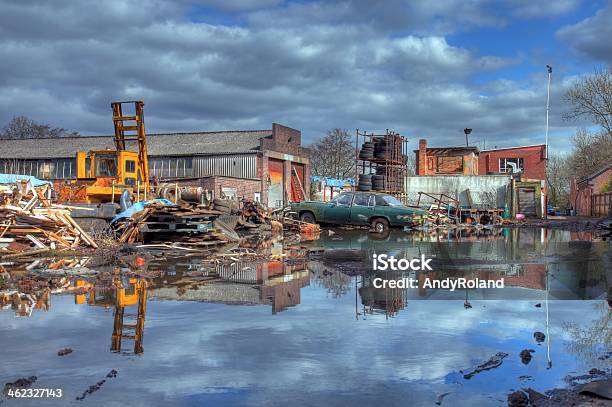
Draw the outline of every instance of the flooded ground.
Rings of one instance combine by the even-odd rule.
[[[323,232],[320,239],[283,247],[282,241],[260,240],[243,243],[267,255],[253,258],[236,249],[221,262],[195,257],[132,256],[128,264],[98,264],[85,258],[68,265],[82,274],[62,280],[54,295],[36,294],[6,304],[0,314],[0,377],[5,384],[36,375],[32,388],[62,388],[62,399],[1,399],[1,405],[202,405],[415,405],[507,405],[507,393],[526,386],[540,392],[569,385],[565,377],[582,375],[594,368],[610,373],[612,329],[608,294],[612,275],[610,246],[591,235],[540,229],[501,229],[431,233],[395,231],[386,236],[336,229]],[[433,271],[414,278],[505,278],[506,288],[458,290],[411,288],[375,289],[370,262],[374,252],[410,258],[424,254],[432,258]],[[67,264],[47,261],[2,265],[12,274],[39,275],[38,281],[22,282],[21,287],[59,278],[54,269],[67,269]],[[469,377],[468,373],[500,352],[507,354],[498,366]],[[530,360],[521,359],[522,350],[533,350]],[[58,357],[58,351],[68,348],[73,352]],[[103,273],[83,273],[85,268]]]

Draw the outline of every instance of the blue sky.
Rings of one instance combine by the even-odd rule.
[[[272,121],[300,129],[306,144],[316,140],[335,127],[373,131],[394,129],[409,137],[413,148],[421,137],[438,146],[462,144],[464,127],[474,128],[472,139],[478,145],[485,137],[488,145],[506,146],[542,143],[544,138],[547,63],[554,67],[551,95],[551,151],[568,151],[570,137],[578,127],[591,127],[589,122],[570,123],[560,117],[567,108],[562,95],[579,76],[612,64],[612,26],[612,5],[610,1],[562,0],[547,2],[520,0],[410,0],[365,1],[191,0],[109,0],[103,4],[93,0],[22,1],[0,0],[0,59],[7,62],[0,66],[0,127],[17,114],[86,134],[111,134],[110,100],[144,98],[149,132],[271,128]]]

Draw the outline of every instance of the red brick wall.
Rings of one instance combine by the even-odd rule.
[[[301,146],[301,131],[275,123],[273,123],[272,130],[272,138],[261,138],[261,151],[270,150],[306,158],[310,156],[310,152],[308,149]]]
[[[261,192],[261,182],[258,180],[251,180],[227,177],[212,176],[200,179],[200,186],[203,188],[214,192],[214,197],[220,197],[221,195],[222,188],[235,188],[238,197],[253,200],[256,192]],[[263,199],[263,194],[261,194],[261,198]]]
[[[545,169],[546,165],[545,154],[545,145],[539,145],[541,146],[522,147],[483,151],[480,153],[478,170],[479,175],[486,175],[490,173],[499,173],[499,160],[503,158],[523,158],[523,166],[524,168],[523,177],[530,179],[545,180]]]
[[[308,159],[310,158],[310,150],[301,146],[301,131],[275,123],[273,123],[272,130],[272,138],[261,138],[261,150],[265,152],[266,150]],[[262,159],[263,182],[262,201],[267,204],[268,193],[267,190],[267,176],[269,169],[269,158],[264,156]],[[284,161],[285,196],[290,196],[291,186],[291,161]],[[305,177],[303,186],[308,198],[310,187],[310,179],[311,171],[310,164],[305,164]]]
[[[606,170],[606,171],[592,179],[594,193],[599,194],[597,193],[602,193],[603,188],[609,183],[611,178],[612,178],[612,168],[610,168]]]

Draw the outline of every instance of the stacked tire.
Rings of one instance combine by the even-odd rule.
[[[376,175],[372,176],[372,189],[378,191],[384,190],[385,188],[385,176],[383,175]]]
[[[361,191],[371,191],[372,189],[372,174],[360,174],[359,177],[358,186],[358,190]]]
[[[366,142],[364,143],[363,143],[362,147],[359,153],[359,158],[363,160],[369,160],[373,158],[374,158],[375,144],[372,142]]]
[[[387,157],[387,144],[385,139],[383,138],[377,138],[376,140],[375,138],[374,157],[377,159],[386,159]]]

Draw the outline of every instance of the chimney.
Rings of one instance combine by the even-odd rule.
[[[419,139],[419,148],[417,160],[417,175],[427,175],[427,156],[426,152],[427,148],[427,143],[426,139]]]

